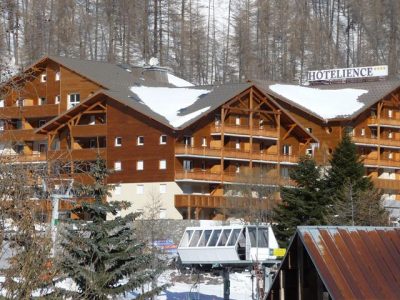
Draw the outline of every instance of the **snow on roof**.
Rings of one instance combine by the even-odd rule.
[[[177,88],[159,87],[132,86],[130,90],[138,96],[143,104],[147,106],[156,113],[166,118],[171,126],[177,128],[189,121],[195,118],[209,109],[209,106],[190,113],[185,115],[181,114],[181,110],[191,105],[198,100],[201,95],[207,94],[211,91],[203,89]]]
[[[193,84],[185,80],[174,75],[170,73],[166,73],[168,74],[168,82],[173,85],[177,87],[184,87],[193,86]]]
[[[351,115],[365,105],[357,99],[361,96],[369,91],[360,89],[348,89],[350,88],[331,90],[314,88],[291,85],[274,84],[269,86],[272,91],[310,110],[325,119],[329,119],[341,116]]]

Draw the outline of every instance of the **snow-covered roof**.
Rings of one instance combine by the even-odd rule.
[[[275,84],[268,86],[271,90],[280,95],[314,112],[322,118],[325,119],[330,119],[341,116],[346,116],[351,115],[363,107],[365,104],[359,101],[360,96],[368,92],[367,90],[346,88],[335,90],[322,90],[320,89],[293,85]]]
[[[190,106],[198,100],[202,96],[210,93],[210,90],[202,89],[177,88],[157,87],[134,86],[129,89],[139,97],[141,103],[149,107],[154,112],[166,118],[171,126],[176,128],[205,112],[210,108],[210,106],[204,107],[188,114],[182,114],[182,110]]]
[[[169,83],[177,87],[184,87],[193,86],[193,84],[183,79],[172,74],[168,72],[167,74],[168,80]]]

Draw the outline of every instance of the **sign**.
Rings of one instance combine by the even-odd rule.
[[[167,254],[176,254],[177,252],[177,247],[171,239],[167,239],[163,240],[158,240],[154,241],[154,246],[158,248]]]
[[[277,248],[273,249],[270,249],[270,254],[271,256],[284,257],[286,253],[286,249],[284,248]]]
[[[320,70],[308,71],[307,75],[307,79],[309,82],[318,81],[327,81],[347,79],[358,78],[382,77],[388,75],[388,65],[382,65],[380,66],[359,67],[351,68],[334,69],[326,70]]]

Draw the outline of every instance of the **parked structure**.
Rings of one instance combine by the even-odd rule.
[[[398,279],[400,260],[400,229],[388,227],[319,227],[305,226],[298,228],[295,234],[274,280],[266,299],[272,300],[277,299],[397,299],[400,286]]]
[[[290,168],[297,163],[299,156],[307,154],[314,155],[318,163],[327,164],[330,154],[346,129],[354,132],[354,138],[366,160],[366,171],[379,187],[385,188],[387,198],[400,200],[400,117],[398,88],[400,83],[390,81],[318,87],[297,87],[317,96],[320,106],[327,108],[336,90],[336,99],[352,99],[352,105],[346,116],[326,116],[300,100],[304,98],[302,90],[286,94],[293,86],[253,81],[245,83],[210,86],[195,86],[170,74],[167,69],[152,67],[133,67],[58,57],[46,57],[30,67],[21,75],[10,80],[2,88],[3,99],[0,103],[2,155],[17,155],[19,162],[54,162],[58,160],[70,163],[65,176],[79,177],[84,170],[85,162],[92,161],[99,155],[106,159],[108,167],[115,170],[108,180],[115,186],[111,199],[132,201],[134,210],[143,210],[148,202],[159,201],[161,205],[160,218],[224,218],[220,210],[230,205],[226,198],[235,183],[243,182],[256,173],[259,184],[272,185],[291,185],[288,175]],[[352,87],[353,92],[349,97],[343,88]]]

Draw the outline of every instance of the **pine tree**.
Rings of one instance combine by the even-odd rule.
[[[78,292],[60,291],[61,294],[80,299],[110,299],[134,290],[140,288],[143,284],[151,282],[162,270],[153,270],[149,268],[155,259],[147,249],[144,243],[136,239],[133,230],[132,222],[136,216],[132,214],[122,217],[116,216],[119,211],[128,206],[126,202],[106,202],[105,198],[109,194],[110,186],[106,184],[106,178],[108,174],[104,160],[98,158],[88,173],[93,177],[93,184],[85,185],[79,185],[76,190],[79,195],[94,198],[94,203],[84,203],[72,212],[80,215],[84,215],[89,218],[90,222],[78,221],[73,221],[70,227],[63,232],[61,245],[63,249],[60,264],[61,271],[65,274],[65,278],[70,278],[75,282],[78,288]],[[161,286],[145,293],[142,297],[150,297],[159,293],[166,286]],[[105,220],[112,215],[115,219]]]
[[[319,225],[324,224],[325,205],[320,196],[321,188],[320,175],[320,169],[312,158],[306,157],[302,157],[297,165],[290,173],[290,178],[296,181],[297,186],[293,188],[282,187],[281,192],[282,201],[274,210],[273,218],[275,223],[274,232],[278,239],[282,244],[286,245],[295,231],[297,226],[302,225]]]
[[[388,215],[382,205],[381,194],[373,185],[369,177],[364,177],[365,169],[361,159],[357,152],[357,147],[351,140],[351,138],[346,134],[336,148],[330,161],[331,167],[328,171],[324,181],[324,195],[325,201],[329,204],[328,206],[326,219],[329,224],[342,225],[363,225],[368,226],[387,225]]]

